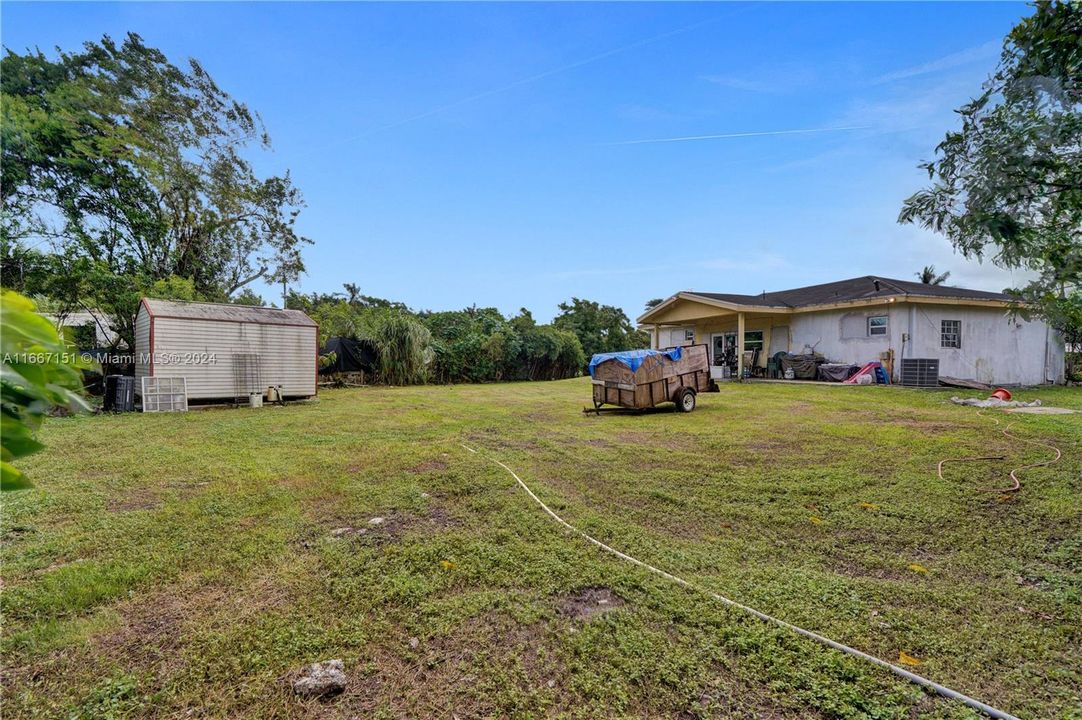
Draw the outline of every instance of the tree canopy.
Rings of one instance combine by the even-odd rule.
[[[572,332],[578,337],[587,358],[597,353],[648,347],[650,342],[648,334],[635,329],[626,315],[620,308],[578,298],[573,298],[569,303],[561,303],[558,307],[561,312],[553,321],[554,327]]]
[[[946,271],[938,274],[934,265],[927,265],[919,272],[914,275],[924,284],[935,285],[939,285],[945,282],[951,275],[950,271]]]
[[[432,381],[442,383],[523,380],[548,380],[574,377],[582,373],[587,361],[580,343],[574,333],[548,325],[538,325],[529,310],[522,308],[517,315],[507,318],[495,308],[471,307],[456,311],[411,311],[402,303],[364,295],[356,285],[346,284],[346,294],[290,294],[287,307],[303,310],[319,324],[322,344],[332,335],[366,341],[378,353],[378,361],[370,371],[374,381],[401,384]]]
[[[129,344],[138,298],[157,282],[175,277],[189,282],[199,298],[225,300],[261,277],[270,282],[293,281],[304,269],[300,250],[310,241],[296,233],[295,222],[304,202],[288,176],[260,177],[242,152],[251,145],[269,149],[270,140],[258,115],[223,91],[195,59],[183,70],[131,33],[120,44],[107,36],[75,53],[61,52],[53,59],[36,50],[22,55],[9,50],[0,62],[3,109],[2,138],[2,211],[0,215],[0,252],[6,284],[104,310]]]
[[[1058,322],[1067,314],[1056,308],[1082,280],[1082,3],[1057,1],[1036,3],[1034,13],[1020,22],[1007,37],[997,69],[987,80],[980,95],[957,111],[962,128],[949,132],[936,149],[936,158],[924,165],[932,184],[905,201],[899,221],[916,223],[945,235],[965,257],[989,258],[1002,267],[1035,270],[1038,279],[1014,292],[1051,321]]]

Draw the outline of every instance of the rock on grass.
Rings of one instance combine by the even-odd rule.
[[[338,659],[313,663],[305,668],[303,676],[293,682],[294,693],[301,697],[312,698],[328,697],[340,693],[345,689],[346,683],[342,660]]]

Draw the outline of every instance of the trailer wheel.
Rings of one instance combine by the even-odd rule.
[[[677,393],[676,403],[677,409],[681,412],[688,413],[694,410],[696,405],[696,393],[688,387]]]

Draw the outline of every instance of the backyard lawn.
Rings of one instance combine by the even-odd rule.
[[[705,587],[895,663],[904,656],[914,671],[1024,718],[1082,718],[1082,415],[1005,415],[949,405],[950,392],[771,384],[731,385],[701,397],[695,413],[585,416],[590,384],[582,379],[547,383],[331,390],[311,402],[272,408],[52,419],[41,433],[48,449],[23,463],[36,489],[3,496],[3,715],[8,718],[217,718],[734,717],[963,718],[975,714],[878,669],[731,609],[596,549],[546,516],[490,456],[512,467],[559,515],[606,543]],[[300,700],[289,683],[306,662],[341,658],[349,681],[345,692],[329,700]],[[1021,471],[1022,490],[1012,496],[979,491],[1004,485],[1009,467],[1050,458],[1049,449],[1007,440],[990,417],[1015,422],[1012,433],[1052,442],[1064,452],[1058,465]],[[1082,410],[1082,390],[1041,388],[1017,396]],[[940,458],[1005,454],[1009,463],[949,464],[936,476]]]

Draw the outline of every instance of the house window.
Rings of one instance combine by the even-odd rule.
[[[941,320],[941,348],[961,348],[961,320]]]
[[[869,336],[885,336],[888,332],[888,316],[870,316],[867,321],[867,331]]]
[[[744,346],[746,351],[755,350],[762,350],[764,346],[764,335],[763,331],[747,331],[744,335]]]
[[[695,339],[695,333],[694,329],[685,329],[684,334],[684,338],[685,342],[693,343]]]

